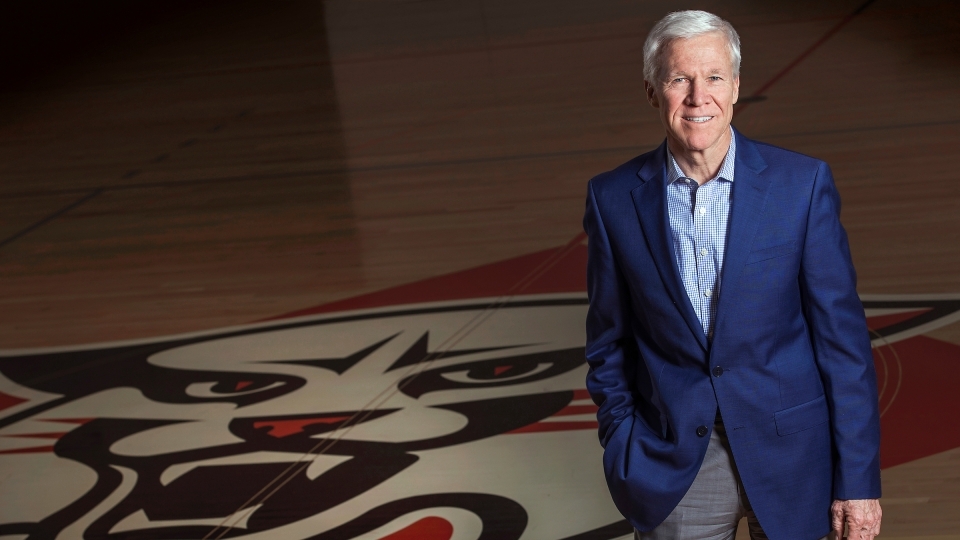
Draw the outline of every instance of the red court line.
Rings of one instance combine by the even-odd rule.
[[[595,405],[592,404],[588,405],[569,405],[553,415],[556,416],[566,416],[586,414],[593,414],[597,412],[599,408]]]
[[[0,393],[0,411],[26,402],[29,400],[1,392]]]
[[[540,422],[531,424],[505,433],[508,434],[517,434],[560,431],[585,430],[594,430],[598,428],[598,423],[595,421],[583,421],[579,422]]]
[[[64,423],[68,423],[82,425],[87,423],[96,419],[97,418],[54,418],[50,419],[37,419],[40,421],[49,422]]]
[[[45,453],[54,451],[54,446],[45,446],[41,447],[20,448],[0,451],[0,455],[13,454],[38,453]]]
[[[592,399],[589,393],[586,389],[579,389],[574,391],[574,395],[573,400]]]
[[[930,309],[920,309],[896,314],[872,316],[867,319],[868,328],[872,330],[878,330],[921,315],[930,311]]]
[[[266,319],[259,322],[326,313],[395,305],[456,300],[471,298],[495,298],[505,295],[558,293],[567,292],[576,293],[586,291],[586,249],[582,244],[587,235],[581,231],[563,246],[545,250],[468,269],[405,284],[333,302],[305,308]],[[553,257],[557,257],[557,262],[563,261],[563,266],[552,265],[544,269],[537,269]],[[516,279],[518,275],[532,278],[525,278],[522,289],[517,290],[518,283]],[[587,399],[590,395],[585,395],[576,399]]]
[[[13,434],[3,435],[3,437],[24,438],[38,438],[59,439],[69,432],[45,432],[43,433],[35,433],[17,434]]]

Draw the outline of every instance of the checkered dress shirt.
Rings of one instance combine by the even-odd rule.
[[[669,218],[678,269],[691,304],[699,319],[708,338],[712,338],[721,281],[731,199],[736,147],[736,138],[732,136],[729,148],[717,176],[702,185],[684,175],[668,148],[667,188]]]

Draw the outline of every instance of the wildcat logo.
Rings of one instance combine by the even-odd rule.
[[[0,467],[8,480],[1,484],[0,535],[24,535],[30,539],[78,538],[175,539],[234,537],[313,539],[399,536],[413,538],[518,538],[531,527],[554,539],[621,521],[606,494],[595,433],[595,407],[582,389],[585,372],[582,323],[586,306],[581,294],[517,300],[492,310],[482,302],[394,308],[270,323],[200,335],[79,349],[8,353],[0,359],[4,411],[0,411]],[[562,524],[555,521],[558,507],[568,516]],[[555,486],[557,477],[571,484]]]
[[[163,339],[52,350],[0,352],[0,535],[28,539],[203,539],[207,538],[334,539],[514,539],[521,538],[608,540],[633,533],[611,503],[603,477],[593,404],[583,389],[585,297],[580,293],[519,297],[492,309],[483,301],[466,301],[392,307],[299,318]],[[897,350],[923,333],[960,319],[960,299],[923,297],[865,297],[875,350]],[[891,400],[892,411],[913,399],[902,386]],[[896,370],[878,360],[878,372],[892,381]],[[900,380],[907,360],[899,353]]]

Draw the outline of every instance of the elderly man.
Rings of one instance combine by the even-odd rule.
[[[659,114],[667,135],[663,145],[591,180],[583,225],[589,236],[587,348],[588,388],[596,403],[605,472],[614,502],[643,539],[733,539],[740,519],[746,516],[751,538],[813,540],[847,527],[850,539],[873,539],[880,526],[879,422],[876,380],[864,314],[855,289],[855,275],[844,230],[839,221],[839,199],[829,168],[822,161],[748,139],[730,126],[739,89],[740,39],[729,23],[705,11],[672,12],[656,24],[643,46],[646,97]]]

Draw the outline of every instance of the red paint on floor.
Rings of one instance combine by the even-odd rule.
[[[580,421],[576,422],[539,422],[532,424],[507,432],[506,434],[514,434],[533,433],[557,431],[588,430],[598,430],[598,423],[595,421]]]
[[[868,328],[872,330],[877,330],[905,321],[923,314],[930,311],[930,309],[920,309],[899,313],[869,317],[867,321]]]
[[[901,360],[902,372],[899,390],[896,394],[890,407],[881,419],[882,438],[881,449],[881,462],[883,469],[960,447],[960,394],[956,390],[956,381],[960,380],[960,346],[924,336],[918,336],[892,344]],[[896,389],[896,380],[890,380],[887,391],[892,394]]]
[[[0,411],[15,406],[28,400],[0,392]]]
[[[591,399],[591,397],[588,390],[584,389],[574,390],[574,395],[573,400],[578,400]]]
[[[15,454],[38,453],[46,453],[54,451],[54,446],[45,446],[41,447],[37,447],[19,448],[0,451],[0,454]]]
[[[591,404],[589,405],[570,405],[555,413],[554,416],[565,416],[587,414],[596,414],[599,408],[596,406]]]
[[[269,435],[277,438],[281,438],[303,432],[304,428],[311,425],[320,424],[329,424],[341,422],[351,418],[347,416],[338,416],[336,417],[326,417],[303,419],[261,421],[255,422],[252,426],[256,429],[263,427],[272,427],[268,432]]]
[[[585,246],[572,242],[566,246],[543,251],[470,269],[395,287],[331,303],[287,313],[267,320],[272,320],[325,313],[394,305],[478,298],[493,298],[508,295],[521,295],[574,292],[584,292],[586,287],[586,273],[587,251]]]
[[[380,540],[449,540],[453,534],[453,527],[451,523],[443,518],[435,517],[427,517],[417,521],[401,530],[384,537]]]
[[[37,433],[19,434],[15,434],[3,435],[4,437],[25,438],[37,438],[58,439],[62,437],[68,433],[66,432],[48,432],[44,433]]]

